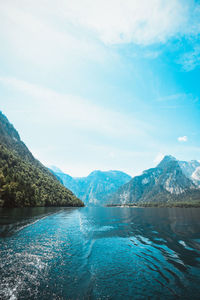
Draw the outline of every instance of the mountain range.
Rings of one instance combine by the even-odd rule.
[[[109,204],[124,204],[139,203],[174,202],[178,201],[182,202],[195,201],[200,201],[200,163],[197,161],[192,161],[188,162],[184,161],[179,161],[175,158],[171,156],[165,156],[161,162],[157,166],[157,167],[146,170],[140,176],[136,176],[127,183],[120,187],[114,194],[110,196],[107,200]]]
[[[0,111],[0,207],[15,207],[38,206],[84,206],[83,202],[74,195],[71,191],[64,187],[54,175],[33,156],[26,146],[21,140],[19,134],[3,113]]]
[[[200,162],[195,160],[191,161],[180,161],[171,156],[165,156],[161,162],[154,168],[146,170],[139,176],[132,177],[121,171],[103,171],[97,170],[92,172],[86,177],[72,177],[55,167],[50,170],[37,161],[26,146],[21,140],[17,131],[4,115],[0,111],[0,206],[5,207],[46,206],[78,206],[89,205],[123,204],[156,203],[170,203],[181,202],[200,203]]]
[[[111,170],[112,171],[103,171],[97,170],[92,172],[86,177],[72,177],[64,173],[59,169],[57,167],[51,166],[50,169],[57,178],[61,180],[65,187],[69,189],[79,198],[87,205],[102,205],[106,203],[107,198],[115,192],[121,186],[131,180],[131,176],[123,172]]]

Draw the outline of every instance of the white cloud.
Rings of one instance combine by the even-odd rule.
[[[100,61],[104,60],[107,56],[104,46],[79,29],[73,28],[68,24],[68,20],[65,20],[63,16],[59,15],[57,11],[57,4],[53,1],[47,4],[45,0],[31,2],[23,1],[8,1],[4,2],[0,1],[0,37],[3,37],[4,48],[7,45],[9,52],[13,51],[13,56],[18,56],[24,60],[32,60],[36,64],[48,65],[56,67],[61,64],[69,65],[72,63],[80,64],[82,60],[91,60]]]
[[[84,0],[75,0],[73,1],[63,1],[63,12],[68,20],[75,24],[79,24],[92,31],[106,44],[130,43],[131,42],[141,45],[147,45],[166,42],[170,38],[180,34],[182,35],[196,33],[199,24],[198,20],[199,14],[198,6],[192,1],[176,0],[139,0],[141,1],[133,0]]]
[[[97,52],[99,46],[95,41],[99,40],[106,44],[134,43],[140,45],[149,45],[157,43],[163,43],[172,37],[176,36],[192,34],[197,35],[200,30],[200,24],[199,19],[200,13],[199,6],[192,0],[139,0],[77,0],[69,1],[63,0],[59,1],[59,5],[54,1],[50,0],[20,1],[14,1],[8,0],[0,2],[0,8],[1,26],[8,37],[16,42],[24,44],[30,42],[29,48],[34,47],[34,51],[38,52],[38,44],[44,48],[46,41],[53,49],[49,48],[50,52],[59,45],[67,44],[72,49],[78,50],[79,42],[84,54],[88,47],[93,47]],[[87,35],[88,40],[84,39]]]
[[[187,136],[181,136],[183,137],[178,137],[177,141],[178,140],[180,142],[187,142],[188,140]]]
[[[192,0],[107,0],[74,0],[72,1],[60,0],[58,5],[54,0],[17,1],[9,0],[5,1],[0,1],[0,31],[1,43],[5,45],[0,50],[7,59],[9,54],[12,58],[19,58],[27,64],[30,62],[40,67],[44,65],[46,69],[58,68],[61,67],[67,70],[77,68],[86,61],[93,61],[103,63],[114,59],[119,58],[118,53],[113,45],[117,45],[131,43],[141,46],[148,46],[160,43],[165,43],[171,38],[179,38],[183,36],[192,38],[197,36],[200,32],[200,10],[198,5]],[[183,65],[184,70],[189,71],[199,65],[199,51],[196,45],[193,51],[183,55],[179,63]],[[161,51],[151,50],[147,47],[142,47],[143,56],[149,59],[153,59],[160,55]]]

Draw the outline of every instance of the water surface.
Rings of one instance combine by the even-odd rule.
[[[200,208],[190,208],[92,208],[86,207],[84,208],[69,208],[1,209],[0,214],[0,299],[114,299],[200,299]]]

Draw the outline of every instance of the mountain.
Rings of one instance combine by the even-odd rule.
[[[196,182],[196,183],[200,188],[200,167],[197,167],[195,171],[192,173],[191,177],[194,182]]]
[[[0,111],[0,206],[7,207],[43,206],[84,206],[83,202],[76,197],[72,192],[64,187],[52,173],[37,160],[33,156],[26,146],[21,140],[17,131],[4,115]]]
[[[108,171],[104,172],[98,170],[91,173],[86,177],[79,177],[79,178],[68,176],[70,175],[65,174],[60,170],[55,172],[56,168],[57,167],[53,167],[52,170],[55,175],[60,178],[64,185],[68,188],[73,191],[73,193],[88,205],[102,205],[105,201],[107,199],[108,195],[113,193],[122,185],[130,181],[131,177],[124,172],[116,171]]]
[[[114,194],[110,196],[107,200],[109,204],[124,204],[128,203],[149,202],[156,202],[179,201],[191,201],[200,200],[200,190],[196,178],[200,179],[199,178],[199,169],[200,163],[196,161],[188,162],[180,162],[175,158],[171,156],[165,156],[162,161],[158,164],[156,168],[152,168],[144,171],[142,175],[134,177],[132,180],[119,188]]]
[[[192,180],[196,185],[200,186],[200,162],[195,160],[193,160],[189,162],[183,161],[179,161],[179,164],[182,170],[185,175],[186,176]]]

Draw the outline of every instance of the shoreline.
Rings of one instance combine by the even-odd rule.
[[[148,208],[152,207],[155,208],[172,208],[176,207],[183,208],[200,208],[200,200],[198,203],[198,201],[196,202],[190,202],[192,203],[186,202],[182,202],[164,203],[145,203],[135,204],[137,203],[131,204],[109,204],[104,207],[110,207],[127,208]]]

